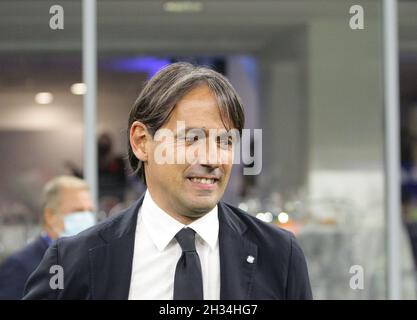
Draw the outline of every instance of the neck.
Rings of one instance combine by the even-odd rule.
[[[151,192],[148,186],[148,192],[151,198],[159,208],[176,220],[182,224],[187,225],[192,223],[192,222],[205,215],[206,213],[194,217],[190,217],[185,215],[180,214],[177,212],[182,210],[175,210],[175,206],[171,205],[165,205],[165,203],[153,194]]]
[[[186,225],[190,224],[198,218],[191,218],[183,215],[175,214],[169,212],[164,209],[162,209],[166,212],[172,217],[182,224]]]

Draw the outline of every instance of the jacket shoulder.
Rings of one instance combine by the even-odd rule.
[[[293,233],[290,232],[275,225],[266,223],[240,209],[228,204],[224,204],[228,210],[228,214],[233,214],[236,221],[241,221],[241,225],[246,227],[245,235],[258,246],[258,259],[268,262],[263,264],[263,272],[261,277],[265,277],[263,283],[281,283],[284,299],[312,299],[312,295],[306,260],[304,254]],[[258,278],[259,283],[263,282]]]
[[[111,229],[117,230],[118,225],[120,225],[124,219],[127,211],[131,210],[131,208],[128,208],[116,214],[85,230],[74,236],[66,237],[61,238],[57,240],[57,246],[60,252],[64,249],[70,248],[72,250],[76,249],[81,250],[88,250],[97,246],[102,245],[104,240],[101,236],[102,232]]]
[[[294,237],[293,233],[278,226],[262,221],[254,216],[234,206],[227,203],[223,203],[223,205],[236,215],[237,218],[241,220],[248,230],[247,231],[256,239],[261,240],[263,245],[267,240],[267,244],[272,241],[278,244],[289,246],[291,245],[291,242]]]

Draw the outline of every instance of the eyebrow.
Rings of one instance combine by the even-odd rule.
[[[177,132],[178,133],[182,134],[192,130],[198,130],[202,131],[201,130],[205,132],[206,135],[208,133],[208,129],[205,127],[185,127],[184,130],[182,130],[176,131],[175,136],[177,136]]]
[[[213,129],[217,130],[219,129],[214,128],[210,128],[210,129],[203,126],[204,127],[185,127],[184,130],[180,130],[175,132],[175,137],[177,137],[177,133],[181,134],[186,133],[189,131],[193,130],[197,130],[204,131],[207,137],[209,134],[209,130]],[[227,134],[228,131],[227,130],[226,128],[221,128],[218,130],[226,130],[225,132],[222,131],[220,135],[219,133],[219,137],[221,135]]]

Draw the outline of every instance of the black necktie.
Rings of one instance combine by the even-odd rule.
[[[203,300],[203,286],[201,266],[199,257],[195,245],[195,231],[190,228],[184,228],[177,233],[175,237],[182,249],[182,254],[177,264],[175,273],[174,286],[174,300]]]

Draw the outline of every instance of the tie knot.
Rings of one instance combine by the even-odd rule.
[[[181,248],[183,252],[190,251],[196,251],[195,240],[195,232],[193,229],[189,228],[183,228],[177,233],[175,237],[181,247]]]

